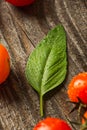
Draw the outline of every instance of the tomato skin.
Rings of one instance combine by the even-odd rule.
[[[70,83],[68,87],[68,91],[67,92],[69,97],[72,102],[78,102],[78,98],[83,102],[81,103],[87,104],[87,72],[82,72],[84,73],[80,73],[74,77],[73,78]]]
[[[71,129],[66,122],[62,120],[57,118],[48,117],[38,123],[34,128],[33,130],[71,130]]]
[[[10,72],[10,58],[7,50],[1,43],[0,45],[0,84],[4,82],[7,78]]]
[[[25,6],[30,4],[34,2],[36,0],[5,0],[15,6]]]

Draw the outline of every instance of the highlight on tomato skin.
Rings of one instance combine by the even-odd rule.
[[[35,0],[4,0],[15,6],[24,6],[32,4]]]
[[[56,118],[50,117],[48,117],[44,119],[37,123],[35,127],[34,126],[33,130],[71,130],[70,126],[63,120]]]
[[[1,84],[6,80],[9,75],[10,71],[10,58],[9,54],[7,50],[4,46],[4,45],[0,43],[0,84]]]
[[[87,104],[87,72],[84,72],[80,73],[73,77],[68,86],[68,91],[67,89],[68,96],[71,102],[79,102],[78,99],[80,99],[83,104]]]

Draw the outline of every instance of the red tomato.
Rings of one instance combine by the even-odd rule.
[[[67,92],[69,97],[72,102],[78,102],[78,98],[85,104],[87,104],[87,72],[82,72],[84,73],[81,73],[75,76],[71,81],[68,87],[68,91]]]
[[[10,58],[7,50],[1,43],[0,46],[0,84],[4,82],[7,78],[9,74],[10,70]]]
[[[33,129],[34,130],[71,130],[71,129],[66,122],[62,120],[57,118],[47,117],[47,118],[39,122]]]
[[[28,5],[34,2],[36,0],[5,0],[8,2],[16,6],[23,6]]]
[[[87,130],[87,111],[86,111],[83,116],[85,117],[83,118],[82,119],[82,124],[80,130]]]
[[[85,122],[87,122],[87,111],[84,113],[84,118],[82,118],[82,124],[84,124]],[[84,119],[84,118],[86,118]]]

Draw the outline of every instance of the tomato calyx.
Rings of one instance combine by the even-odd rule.
[[[70,124],[78,125],[80,128],[80,130],[87,130],[87,117],[86,118],[83,113],[86,113],[86,116],[87,116],[87,106],[86,106],[82,108],[84,109],[82,110],[81,110],[78,116],[79,116],[78,120],[80,121],[76,122],[75,122],[68,120]]]
[[[81,126],[80,127],[80,130],[87,130],[87,118],[83,115],[85,114],[82,114],[87,112],[87,104],[84,104],[78,97],[78,102],[74,102],[68,101],[71,103],[75,105],[75,107],[68,113],[70,114],[76,110],[78,111],[79,122],[68,121],[72,124]],[[82,124],[81,119],[81,117],[84,121]],[[86,113],[86,115],[87,115],[87,114]]]
[[[83,103],[79,97],[77,97],[78,101],[79,102],[75,102],[69,101],[69,102],[75,105],[74,108],[69,112],[71,113],[75,111],[76,110],[78,110],[78,113],[81,113],[81,110],[87,108],[87,105]]]

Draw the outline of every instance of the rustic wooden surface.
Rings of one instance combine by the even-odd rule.
[[[38,43],[47,33],[50,29],[61,23],[64,27],[66,31],[67,37],[67,43],[68,65],[68,70],[66,79],[62,85],[61,84],[61,89],[57,88],[50,92],[44,96],[44,108],[45,112],[44,117],[50,116],[54,117],[58,117],[63,119],[67,121],[68,120],[74,121],[77,120],[76,113],[75,111],[73,114],[68,114],[70,110],[71,110],[73,106],[67,102],[68,98],[66,92],[68,83],[69,83],[72,77],[80,72],[87,71],[87,0],[37,0],[33,5],[25,7],[19,8],[13,6],[7,3],[3,0],[0,0],[0,41],[5,45],[9,52],[11,59],[11,71],[9,76],[5,83],[0,86],[0,130],[32,130],[33,126],[41,119],[39,109],[39,97],[38,95],[27,82],[25,76],[25,68],[27,59],[30,54],[34,48]],[[78,130],[79,128],[75,125],[70,124],[73,130]]]

